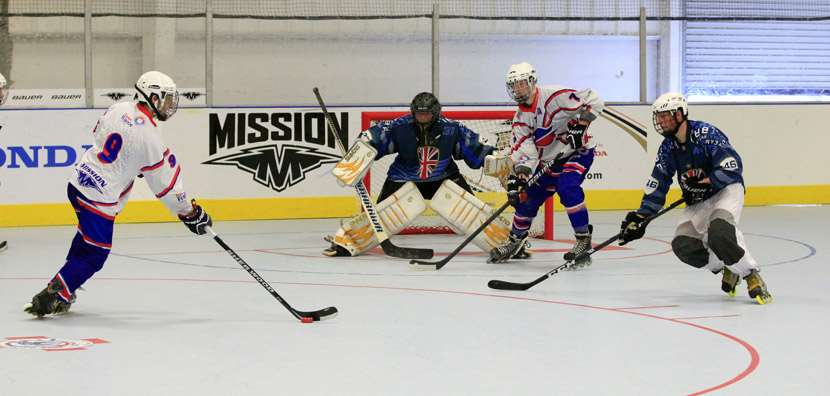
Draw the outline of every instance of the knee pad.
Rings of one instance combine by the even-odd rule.
[[[736,230],[733,224],[721,218],[716,218],[710,222],[708,230],[708,242],[709,246],[716,256],[727,265],[732,265],[738,262],[743,257],[745,253],[744,249],[740,247],[737,241]]]
[[[678,235],[672,241],[672,248],[676,256],[683,262],[696,268],[701,268],[707,265],[709,260],[709,253],[701,240],[684,235]]]

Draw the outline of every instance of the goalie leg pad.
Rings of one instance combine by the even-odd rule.
[[[335,166],[331,171],[341,186],[353,186],[363,178],[369,170],[377,154],[377,150],[367,143],[359,139]]]
[[[443,218],[454,230],[458,230],[467,235],[473,232],[488,218],[492,215],[494,209],[474,195],[450,180],[445,180],[431,200],[431,208]],[[511,223],[500,216],[491,223],[473,240],[474,244],[486,252],[490,252],[494,248],[502,246],[507,242],[510,233]]]
[[[415,218],[426,210],[426,203],[414,183],[408,182],[397,191],[375,206],[387,235],[395,235],[413,222]],[[353,257],[379,245],[368,218],[364,212],[346,221],[337,232],[332,242],[348,250]]]

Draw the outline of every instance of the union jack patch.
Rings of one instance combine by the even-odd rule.
[[[440,151],[437,147],[431,146],[425,146],[421,147],[418,147],[419,169],[419,175],[420,179],[424,180],[429,178],[438,165],[440,155]]]

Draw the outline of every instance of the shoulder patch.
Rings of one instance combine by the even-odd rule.
[[[726,157],[721,161],[719,165],[722,169],[729,170],[733,170],[738,169],[738,164],[737,160],[733,157]]]
[[[122,121],[126,124],[131,127],[133,126],[133,119],[126,113],[124,113],[121,118]]]
[[[645,185],[644,192],[647,195],[651,194],[656,191],[657,187],[659,186],[659,182],[653,177],[650,176]]]
[[[175,168],[176,164],[177,164],[177,160],[174,154],[170,154],[168,157],[168,161],[169,165],[171,168]]]

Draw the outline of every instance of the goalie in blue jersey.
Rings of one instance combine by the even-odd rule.
[[[494,175],[509,169],[506,157],[494,154],[494,147],[480,142],[478,134],[460,123],[443,117],[438,99],[428,91],[414,96],[410,106],[410,113],[388,122],[380,123],[362,132],[349,154],[332,170],[341,185],[352,186],[362,179],[374,161],[387,155],[396,155],[379,195],[377,209],[386,232],[391,235],[401,231],[427,208],[425,200],[431,200],[430,207],[444,219],[456,233],[465,234],[474,230],[492,211],[490,206],[479,200],[461,174],[455,160],[462,160],[473,170],[484,166],[486,174]],[[378,242],[371,230],[366,214],[361,214],[344,223],[334,236],[325,238],[332,245],[322,252],[327,256],[356,256],[374,247]],[[503,227],[502,232],[484,233],[473,242],[486,251],[504,243],[509,232],[509,225],[502,221],[493,223],[493,227]]]

